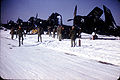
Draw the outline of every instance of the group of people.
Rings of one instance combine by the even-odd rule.
[[[76,45],[77,31],[75,27],[76,26],[72,26],[72,29],[68,31],[70,31],[69,34],[71,41],[71,47],[75,47]],[[53,38],[55,38],[55,32],[57,32],[57,37],[60,42],[63,38],[63,36],[64,26],[63,28],[60,24],[57,28],[55,26],[53,29]],[[49,36],[52,36],[51,31],[50,25],[48,28],[48,32]],[[78,34],[80,36],[81,36],[81,28]],[[79,37],[79,38],[80,38],[81,37]]]
[[[63,32],[62,33],[63,29],[63,28],[60,24],[58,27],[56,26],[52,29],[49,25],[48,28],[48,33],[49,37],[52,36],[52,33],[50,32],[53,32],[53,37],[54,39],[56,34],[55,34],[57,31],[57,37],[59,40],[60,42],[62,40],[62,36]]]
[[[49,36],[52,36],[51,32],[53,32],[53,38],[55,38],[55,34],[56,35],[55,33],[57,32],[57,37],[60,42],[63,38],[61,37],[63,37],[63,33],[61,32],[64,30],[64,26],[63,28],[60,24],[57,28],[57,26],[53,28],[53,31],[52,31],[50,26],[48,26],[48,32]],[[23,36],[25,33],[23,29],[22,29],[20,25],[17,31],[16,29],[16,33],[14,29],[15,28],[11,28],[11,33],[10,31],[11,37],[12,40],[14,37],[15,32],[16,34],[16,39],[18,34],[19,45],[20,47],[22,43],[23,46],[23,40],[24,40]],[[69,34],[71,41],[71,47],[75,47],[76,46],[76,42],[77,32],[74,26],[73,25],[71,31],[70,29],[70,34]],[[42,36],[41,36],[44,32],[43,28],[39,26],[37,28],[38,39],[38,43],[39,41],[42,42]]]

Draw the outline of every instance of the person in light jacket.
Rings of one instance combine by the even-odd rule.
[[[71,42],[71,47],[75,47],[76,43],[75,43],[77,32],[76,34],[76,30],[74,26],[72,26],[72,30],[70,30],[70,34]]]

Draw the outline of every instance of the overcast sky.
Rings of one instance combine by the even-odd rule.
[[[7,23],[7,20],[12,20],[16,22],[16,21],[18,18],[18,17],[24,20],[25,21],[26,21],[32,16],[36,16],[36,13],[38,13],[38,17],[42,19],[46,19],[52,14],[50,13],[56,12],[60,13],[62,15],[63,19],[63,24],[72,25],[72,22],[68,22],[66,21],[70,18],[73,18],[74,8],[76,4],[78,6],[78,10],[77,14],[79,15],[86,16],[93,8],[97,6],[103,10],[103,5],[104,5],[110,9],[117,24],[118,25],[120,25],[120,2],[117,0],[1,0],[1,22],[3,23]],[[101,18],[104,20],[104,13]]]

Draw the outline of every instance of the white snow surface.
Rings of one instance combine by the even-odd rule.
[[[91,40],[91,35],[83,33],[82,32],[81,47],[78,46],[78,38],[76,41],[77,46],[75,47],[71,47],[71,44],[70,39],[65,39],[61,41],[60,41],[56,38],[49,37],[49,36],[45,34],[41,36],[43,38],[42,42],[37,42],[37,35],[26,35],[26,37],[24,37],[24,43],[25,44],[20,47],[18,45],[18,39],[14,38],[14,40],[11,40],[11,35],[9,34],[10,30],[4,31],[5,30],[0,30],[0,76],[4,79],[29,79],[48,80],[117,80],[120,75],[120,40],[118,40],[118,37],[108,36],[98,35],[99,39],[100,37],[102,39],[95,40]]]

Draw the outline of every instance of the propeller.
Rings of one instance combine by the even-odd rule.
[[[77,12],[77,4],[75,7],[74,14],[74,18],[76,16]]]
[[[77,13],[77,4],[75,7],[74,14],[74,18],[76,18],[75,17]],[[74,20],[74,19],[69,19],[68,18],[67,22]]]
[[[38,16],[38,12],[36,15],[36,20]]]

